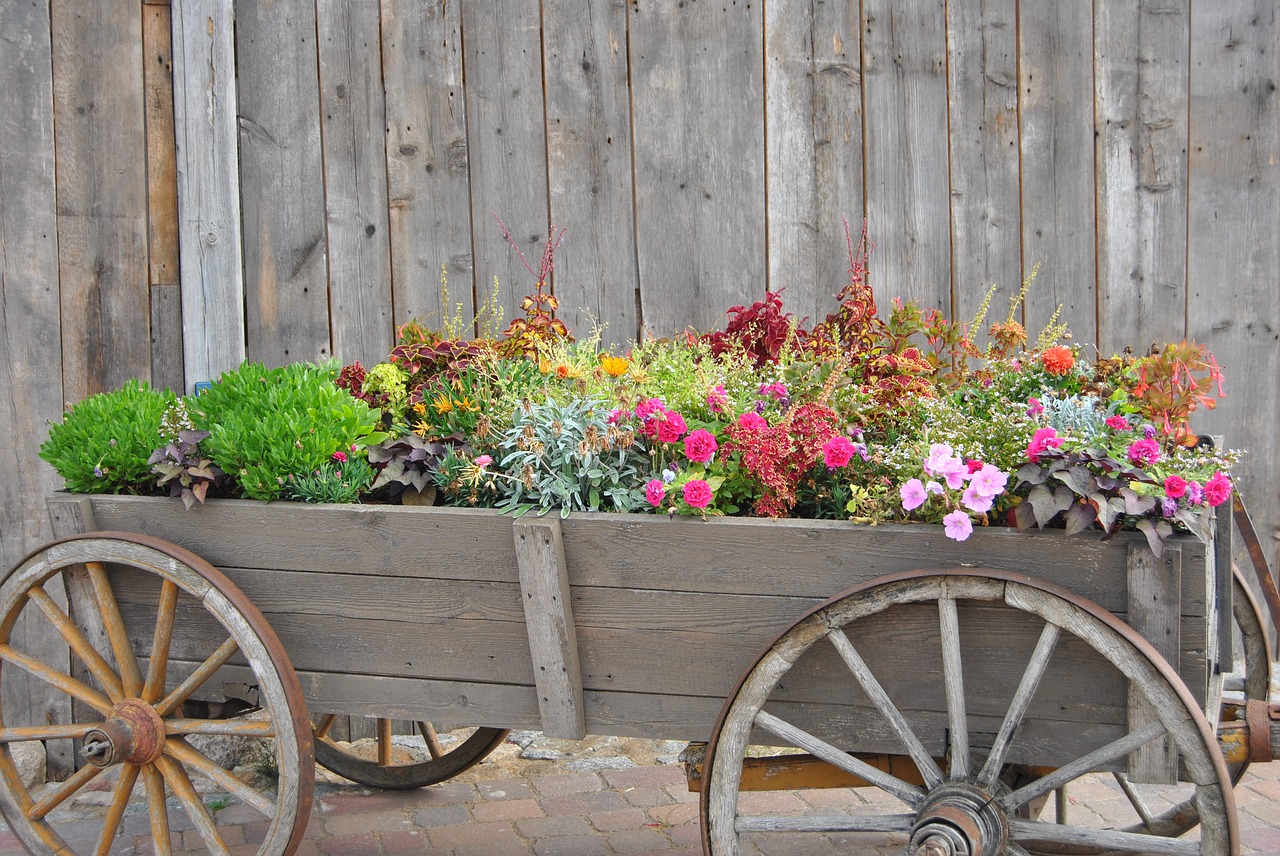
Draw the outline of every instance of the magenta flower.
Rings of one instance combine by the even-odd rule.
[[[1026,412],[1028,416],[1036,416],[1042,413],[1045,409],[1043,404],[1037,397],[1029,397],[1027,401],[1028,405]]]
[[[684,441],[685,456],[691,461],[698,463],[706,463],[711,460],[718,447],[714,434],[704,429],[698,429],[687,436]]]
[[[964,511],[958,509],[943,517],[946,536],[957,541],[964,541],[970,536],[973,530],[972,521]]]
[[[1187,488],[1187,500],[1190,505],[1197,506],[1203,503],[1205,498],[1204,489],[1201,485],[1193,481],[1188,483]]]
[[[737,422],[739,428],[752,431],[762,430],[768,427],[765,419],[760,415],[752,411],[748,411],[740,415]]]
[[[1060,447],[1064,439],[1057,437],[1056,430],[1052,428],[1041,428],[1036,431],[1026,450],[1027,459],[1031,462],[1039,462],[1039,455],[1048,450]]]
[[[1160,448],[1158,442],[1150,437],[1135,441],[1127,450],[1128,459],[1137,466],[1146,466],[1154,463],[1160,459]]]
[[[1118,414],[1108,417],[1105,421],[1105,425],[1113,430],[1119,431],[1128,430],[1132,427],[1128,420],[1123,416]]]
[[[1210,507],[1215,507],[1225,502],[1230,498],[1233,488],[1230,479],[1221,472],[1217,472],[1204,484],[1204,496]]]
[[[919,479],[912,478],[899,488],[904,511],[911,511],[923,505],[927,498],[925,487]]]
[[[705,480],[697,479],[692,479],[683,486],[683,499],[689,506],[700,509],[706,508],[710,504],[712,497],[712,492],[710,486]]]
[[[657,398],[650,398],[638,404],[635,409],[635,414],[637,418],[644,420],[664,410],[665,406],[661,400]]]
[[[336,451],[332,454],[331,459],[339,463],[345,463],[348,459],[346,453],[341,451]]]
[[[1171,475],[1164,480],[1164,487],[1166,496],[1175,500],[1185,495],[1188,487],[1187,482],[1182,478],[1176,475]]]
[[[656,435],[659,442],[666,443],[677,443],[687,429],[685,421],[679,413],[672,410],[668,410],[658,425]]]
[[[780,382],[775,383],[761,384],[759,390],[759,395],[769,395],[779,401],[786,398],[788,394],[787,388],[785,384]]]
[[[985,464],[970,476],[970,488],[983,497],[992,498],[1004,492],[1009,477],[998,468],[989,464]]]
[[[646,499],[653,507],[660,507],[665,497],[665,484],[659,479],[652,479],[646,483]]]
[[[855,452],[855,446],[848,438],[842,435],[836,435],[827,441],[823,446],[823,456],[825,465],[832,469],[846,466]]]

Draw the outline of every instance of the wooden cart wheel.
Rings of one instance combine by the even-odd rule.
[[[310,815],[314,780],[311,732],[299,684],[282,646],[262,615],[225,576],[197,556],[157,539],[123,533],[94,533],[53,542],[29,556],[0,582],[0,679],[20,669],[70,698],[77,714],[72,725],[24,721],[5,708],[0,712],[0,807],[13,831],[32,854],[131,853],[137,829],[126,836],[125,814],[132,796],[145,803],[156,853],[169,853],[171,840],[221,855],[229,851],[216,821],[219,809],[235,802],[261,817],[264,837],[256,852],[261,856],[292,854],[301,841]],[[74,740],[87,763],[65,781],[32,791],[22,783],[10,750],[15,743],[61,739]],[[72,651],[75,670],[33,658],[17,647],[11,634],[23,611],[53,625]],[[220,695],[219,668],[244,662],[235,672],[261,705],[253,716],[227,719],[197,718],[195,699]],[[259,753],[261,768],[274,770],[274,777],[258,776],[251,785],[211,760],[198,746],[209,734],[242,738]],[[81,792],[108,787],[111,796],[100,831],[63,826],[56,808]],[[71,611],[58,603],[64,590],[73,604]]]
[[[760,655],[725,705],[707,750],[701,809],[704,844],[712,856],[735,856],[773,836],[891,834],[910,856],[984,856],[1071,853],[1235,854],[1239,847],[1234,795],[1215,735],[1177,674],[1134,630],[1100,607],[1048,583],[996,569],[922,570],[879,579],[825,602],[797,622]],[[1123,769],[1128,754],[1164,738],[1175,747],[1201,820],[1198,842],[1118,829],[1111,815],[1076,810],[1065,822],[1027,817],[1027,806],[1099,770]],[[748,744],[767,740],[778,746],[797,746],[883,792],[874,815],[851,809],[836,814],[764,815],[739,791]],[[1070,756],[1047,767],[1032,767],[1037,737],[1031,737],[1037,692],[1053,696],[1070,673],[1053,668],[1056,651],[1066,649],[1073,664],[1082,656],[1089,662],[1088,681],[1130,687],[1153,714],[1148,724],[1093,729],[1079,722]],[[802,729],[793,723],[823,705],[795,697],[792,685],[821,674],[833,700],[851,686],[863,701],[844,720],[837,705]],[[878,733],[912,764],[911,776],[849,753]],[[990,628],[1015,625],[1035,642],[1014,656],[1002,639],[989,639]],[[1013,762],[1037,773],[1032,780],[1011,789],[1001,780]],[[983,719],[977,708],[994,704],[1003,714]],[[936,685],[922,688],[914,675],[932,673]],[[816,658],[837,668],[808,673]],[[912,645],[927,627],[933,646]],[[1015,661],[1021,665],[1002,673],[991,666]],[[915,699],[899,707],[890,691]],[[1007,676],[1008,693],[994,689]]]
[[[336,713],[317,718],[315,725],[314,742],[316,761],[324,767],[346,778],[364,785],[384,789],[412,789],[445,781],[471,768],[501,745],[510,730],[494,728],[475,728],[470,734],[460,735],[452,732],[442,738],[430,722],[416,721],[415,726],[424,743],[425,759],[420,759],[395,743],[392,733],[392,719],[376,718],[375,745],[367,755],[330,738],[330,730],[337,718]]]

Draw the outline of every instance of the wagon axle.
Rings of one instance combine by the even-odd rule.
[[[137,698],[123,699],[113,707],[111,718],[86,734],[82,744],[83,753],[90,764],[99,767],[107,767],[116,763],[148,764],[162,753],[165,740],[165,725],[153,706]]]

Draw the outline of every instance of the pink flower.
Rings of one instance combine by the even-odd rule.
[[[1145,438],[1132,443],[1127,451],[1128,459],[1136,465],[1143,466],[1155,463],[1160,457],[1160,448],[1158,442],[1151,438]]]
[[[957,541],[966,540],[971,534],[973,530],[972,521],[964,511],[958,509],[943,517],[946,536]]]
[[[1210,507],[1215,507],[1225,502],[1230,498],[1233,488],[1230,479],[1221,472],[1217,472],[1204,484],[1204,496]]]
[[[691,461],[699,463],[706,463],[711,460],[718,447],[714,434],[704,429],[698,429],[687,436],[684,441],[685,456]]]
[[[661,480],[655,478],[647,482],[646,487],[646,499],[653,507],[659,507],[662,503],[665,497],[665,485]]]
[[[712,491],[706,480],[692,479],[683,486],[683,499],[689,506],[701,509],[708,506],[712,498]]]
[[[1119,431],[1128,430],[1132,427],[1127,419],[1123,416],[1119,414],[1108,417],[1105,421],[1105,425],[1113,430]]]
[[[759,394],[763,395],[767,394],[780,401],[788,396],[786,384],[779,382],[767,384],[761,384],[759,388]]]
[[[1036,431],[1026,450],[1027,459],[1031,462],[1039,462],[1039,455],[1047,450],[1060,447],[1064,439],[1057,437],[1056,430],[1052,428],[1041,428]]]
[[[971,475],[981,470],[985,465],[983,461],[976,459],[970,459],[965,462],[969,473]]]
[[[668,410],[657,426],[657,438],[660,443],[677,443],[687,429],[685,421],[681,415],[675,411]]]
[[[910,511],[922,506],[928,497],[924,486],[920,480],[913,478],[900,487],[900,494],[904,511]]]
[[[1166,496],[1173,499],[1178,499],[1185,495],[1187,491],[1187,482],[1182,478],[1176,475],[1171,475],[1164,480],[1164,487]]]
[[[993,497],[984,495],[979,492],[975,486],[971,483],[969,487],[964,491],[961,501],[965,507],[974,512],[983,513],[991,509],[993,505]]]
[[[831,469],[847,466],[855,451],[854,444],[846,437],[842,435],[836,435],[827,441],[823,446],[823,456],[825,465]]]
[[[929,454],[924,464],[924,471],[931,476],[940,474],[944,469],[947,463],[953,456],[953,449],[948,444],[935,443],[930,446]]]
[[[739,416],[737,424],[742,429],[752,431],[762,430],[768,427],[765,419],[759,414],[752,411],[747,411]]]
[[[1003,493],[1007,484],[1008,476],[995,466],[985,463],[981,468],[970,477],[970,488],[980,496],[991,498]]]
[[[638,404],[635,409],[635,414],[637,418],[644,420],[664,410],[665,406],[661,400],[657,398],[650,398]]]
[[[728,403],[728,397],[723,385],[718,385],[711,389],[706,397],[706,401],[710,410],[715,413],[722,413]]]
[[[930,479],[925,485],[925,490],[927,494],[937,495],[941,495],[945,494],[945,490],[939,482]]]
[[[1036,416],[1043,412],[1045,408],[1038,398],[1033,397],[1029,397],[1027,401],[1028,405],[1026,412],[1028,416]]]
[[[946,461],[940,474],[944,477],[948,487],[954,490],[962,488],[969,475],[968,468],[961,457],[955,456]]]
[[[477,456],[474,460],[474,464],[478,467],[483,469],[492,463],[492,457],[488,454]]]
[[[336,451],[332,454],[331,459],[339,463],[345,463],[348,459],[347,454],[341,451]]]

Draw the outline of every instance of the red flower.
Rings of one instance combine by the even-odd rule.
[[[335,461],[341,463],[345,463],[348,459],[346,453],[341,451],[337,451],[332,454],[331,458]]]
[[[1216,472],[1206,483],[1204,487],[1205,498],[1211,507],[1215,507],[1227,501],[1231,497],[1232,487],[1230,479],[1221,472]]]
[[[1164,480],[1164,487],[1166,496],[1173,499],[1178,499],[1185,495],[1187,488],[1187,482],[1182,478],[1175,475],[1171,475]]]
[[[705,480],[693,479],[686,483],[683,488],[683,499],[689,506],[701,509],[709,505],[712,498],[712,492],[709,485]]]
[[[706,463],[711,460],[718,446],[715,435],[704,429],[699,429],[689,434],[684,440],[684,448],[686,457],[691,461],[698,463]]]

